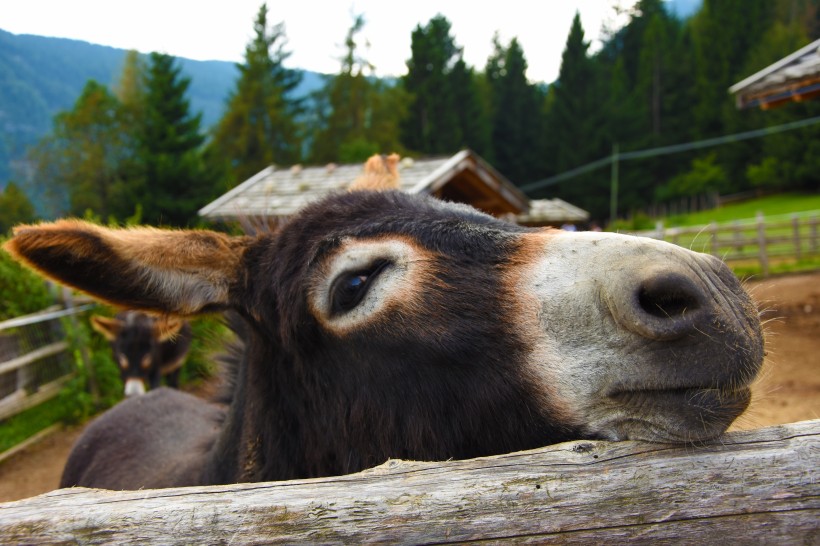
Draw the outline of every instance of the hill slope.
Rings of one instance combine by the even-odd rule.
[[[36,142],[50,130],[53,116],[57,113],[71,108],[89,78],[111,86],[119,76],[127,51],[75,40],[27,35],[16,35],[0,29],[0,186],[17,174],[15,166],[19,167],[28,146]],[[198,61],[179,58],[183,73],[192,79],[188,94],[193,112],[202,112],[204,128],[210,127],[219,119],[238,73],[235,63],[219,61]],[[322,75],[303,70],[303,80],[296,92],[296,96],[304,96],[323,85]]]

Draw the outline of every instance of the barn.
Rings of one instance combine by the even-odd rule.
[[[505,177],[473,151],[466,149],[448,157],[417,159],[406,157],[399,162],[400,189],[409,193],[425,193],[450,201],[466,203],[495,216],[529,226],[559,226],[565,224],[582,224],[588,221],[590,213],[560,199],[531,200]],[[260,222],[276,223],[290,217],[307,204],[333,191],[344,190],[362,173],[362,163],[345,165],[330,164],[323,166],[304,167],[297,165],[285,168],[269,166],[199,210],[200,216],[213,221],[240,221],[254,225]]]

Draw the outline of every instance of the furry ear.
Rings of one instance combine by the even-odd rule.
[[[251,240],[247,237],[231,237],[217,232],[186,230],[164,230],[146,227],[125,229],[113,229],[75,220],[62,220],[55,223],[16,227],[12,238],[4,246],[14,257],[46,276],[119,307],[184,316],[231,306],[230,290],[244,274],[242,258]]]
[[[365,164],[364,169],[364,173],[360,176],[350,185],[349,190],[353,191],[362,190],[378,191],[394,189],[400,189],[399,179],[398,166],[400,156],[394,153],[388,156],[385,156],[377,154],[370,157]]]
[[[109,341],[113,341],[118,336],[124,325],[123,321],[119,320],[119,319],[106,317],[99,315],[94,315],[90,317],[90,322],[92,327]]]
[[[176,317],[159,317],[154,321],[153,328],[154,337],[161,342],[167,341],[173,339],[180,331],[184,324],[184,320]]]

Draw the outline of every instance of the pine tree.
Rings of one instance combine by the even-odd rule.
[[[489,116],[489,105],[482,100],[479,90],[479,79],[484,77],[476,74],[473,68],[467,66],[463,58],[459,58],[455,63],[449,75],[449,79],[453,89],[454,109],[461,132],[461,138],[460,147],[468,147],[489,161],[494,157],[491,136],[491,128]]]
[[[240,74],[235,88],[228,101],[227,110],[215,129],[211,148],[208,152],[211,168],[222,171],[227,185],[232,186],[243,181],[271,164],[289,165],[300,161],[302,145],[298,119],[304,110],[301,100],[294,99],[292,95],[301,80],[301,73],[285,68],[283,64],[291,53],[285,51],[286,38],[284,24],[268,25],[268,10],[266,4],[262,4],[254,23],[254,38],[246,47],[244,64],[237,65]]]
[[[144,101],[141,107],[142,117],[137,134],[137,159],[142,181],[137,201],[142,203],[145,218],[148,222],[184,226],[195,221],[197,209],[204,205],[213,194],[212,187],[205,178],[200,148],[205,139],[200,129],[201,113],[192,115],[186,94],[191,80],[181,75],[181,68],[176,63],[175,58],[165,54],[151,53],[148,68],[144,75]]]
[[[492,134],[494,166],[514,183],[519,184],[533,180],[538,176],[540,159],[538,155],[542,132],[542,106],[543,98],[535,87],[527,81],[526,74],[527,65],[521,46],[514,37],[507,48],[503,47],[496,36],[494,40],[495,51],[488,62],[486,73],[490,86],[493,105],[492,114]]]
[[[402,79],[402,86],[412,97],[408,115],[402,127],[403,142],[409,149],[426,154],[438,155],[455,153],[463,144],[464,140],[456,108],[456,96],[450,76],[451,68],[461,57],[462,53],[450,33],[451,25],[445,17],[438,15],[430,20],[424,27],[418,24],[411,36],[411,59],[407,61],[408,72]]]
[[[607,102],[609,94],[604,94],[605,88],[599,68],[588,55],[589,42],[585,41],[580,17],[576,12],[567,40],[558,77],[551,90],[554,94],[547,116],[546,147],[550,154],[545,156],[554,173],[562,173],[581,166],[609,154],[612,146],[612,136],[607,133],[605,108],[610,105],[616,109],[624,105],[612,105]],[[547,190],[552,195],[556,195],[588,210],[597,218],[605,218],[609,209],[609,178],[598,173],[592,173],[569,180]],[[536,195],[545,195],[545,191]]]
[[[319,163],[334,162],[351,163],[362,162],[374,153],[403,152],[399,137],[399,123],[406,110],[406,98],[401,88],[388,85],[372,77],[373,66],[357,53],[356,35],[364,28],[363,16],[357,16],[346,37],[345,43],[346,53],[341,59],[341,70],[339,74],[327,77],[324,88],[314,95],[316,124],[311,161]]]

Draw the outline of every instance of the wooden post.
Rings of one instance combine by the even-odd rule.
[[[820,461],[820,419],[752,431],[730,433],[705,445],[670,445],[639,442],[574,441],[535,450],[464,461],[426,463],[392,460],[371,470],[346,476],[284,482],[117,492],[74,488],[0,505],[0,542],[7,544],[81,543],[86,544],[201,544],[384,543],[391,544],[460,543],[476,541],[529,543],[614,544],[635,540],[643,544],[694,544],[717,540],[722,544],[817,544],[820,539],[820,483],[816,480]]]
[[[665,237],[664,224],[662,220],[660,220],[656,222],[655,230],[656,228],[656,238],[661,241],[665,240]]]
[[[743,239],[742,228],[739,221],[736,220],[732,222],[733,239],[735,243],[735,249],[738,254],[742,256],[743,250]]]
[[[810,248],[812,254],[816,254],[818,251],[818,217],[815,215],[810,218],[809,222],[810,226]]]
[[[801,246],[800,228],[799,219],[797,215],[792,215],[792,222],[793,234],[795,249],[796,258],[798,261],[802,259]]]
[[[762,212],[758,212],[756,216],[757,222],[758,244],[759,262],[760,260],[762,275],[765,277],[769,276],[769,268],[768,259],[766,251],[766,237],[764,216]]]

